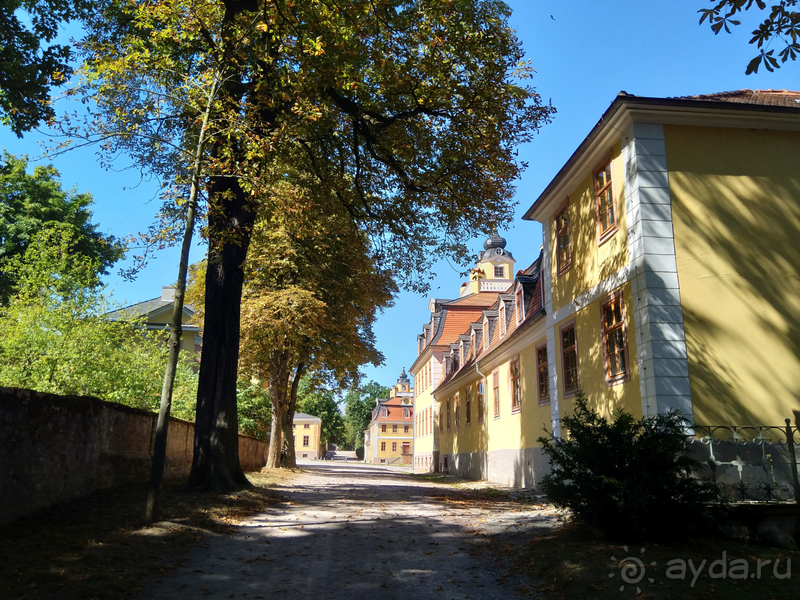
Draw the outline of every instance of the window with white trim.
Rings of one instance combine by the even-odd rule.
[[[521,323],[525,318],[524,311],[524,291],[521,287],[516,291],[515,298],[515,306],[516,320],[517,324]]]

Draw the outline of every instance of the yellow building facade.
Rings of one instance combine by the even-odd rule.
[[[795,381],[800,363],[800,111],[800,92],[746,90],[685,98],[643,98],[621,93],[523,218],[543,225],[541,258],[513,277],[513,257],[495,272],[492,254],[506,245],[490,238],[456,301],[430,300],[431,320],[418,338],[418,358],[411,370],[420,387],[415,401],[419,410],[433,412],[433,428],[416,423],[422,469],[432,460],[436,468],[465,477],[481,478],[516,486],[533,487],[550,468],[537,443],[544,425],[560,437],[562,417],[573,412],[575,395],[582,390],[592,407],[608,417],[619,407],[639,417],[678,411],[697,425],[782,425],[785,418],[800,418],[800,391]],[[453,306],[483,297],[480,316],[445,332],[442,326]],[[493,276],[502,276],[494,288],[486,286]]]
[[[533,486],[538,475],[547,471],[547,464],[536,441],[545,425],[550,423],[549,397],[547,393],[547,366],[541,362],[546,355],[539,350],[546,344],[539,259],[526,269],[512,276],[515,260],[505,248],[506,241],[495,233],[486,242],[467,283],[461,286],[461,296],[453,301],[431,300],[431,319],[419,337],[419,356],[412,369],[424,391],[417,396],[416,407],[432,406],[434,417],[432,427],[438,455],[432,468],[464,477],[479,478],[515,486]],[[437,377],[428,384],[424,370],[434,356],[440,365]],[[428,470],[427,456],[423,455],[415,462],[417,468]],[[429,435],[429,426],[423,422],[418,439]]]
[[[411,466],[414,449],[414,412],[413,401],[414,389],[404,370],[391,390],[389,399],[377,399],[369,427],[364,433],[364,458],[367,463]]]
[[[295,413],[293,420],[293,428],[295,455],[297,459],[315,460],[322,459],[325,455],[325,450],[322,438],[322,422],[321,418],[303,413]]]
[[[572,411],[571,398],[579,387],[599,411],[608,414],[619,406],[637,415],[659,415],[677,409],[697,424],[778,425],[800,408],[794,377],[800,362],[798,296],[800,261],[796,240],[800,237],[800,144],[800,92],[744,91],[675,99],[645,98],[620,94],[579,148],[523,217],[544,226],[545,298],[553,420],[557,432],[561,416]]]

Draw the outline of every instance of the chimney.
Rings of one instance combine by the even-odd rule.
[[[165,302],[173,302],[175,298],[175,291],[174,287],[170,285],[171,286],[162,286],[161,300]]]

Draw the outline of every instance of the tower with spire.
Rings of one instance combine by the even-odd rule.
[[[484,250],[479,252],[475,267],[470,271],[469,280],[461,285],[460,296],[464,296],[481,292],[505,292],[513,281],[515,260],[510,252],[506,250],[507,241],[497,233],[497,229],[493,229],[491,234],[484,243]]]
[[[391,388],[390,398],[413,398],[413,389],[404,367],[395,385]]]

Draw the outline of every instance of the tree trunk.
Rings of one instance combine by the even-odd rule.
[[[295,369],[285,408],[282,417],[282,427],[284,435],[284,457],[283,466],[290,468],[297,468],[296,458],[293,421],[296,410],[297,398],[299,383],[306,369],[304,364],[300,363]]]
[[[281,427],[283,435],[282,456],[281,467],[286,468],[296,468],[295,441],[295,432],[293,428],[293,413],[286,409],[281,417]]]
[[[245,260],[256,213],[248,205],[246,194],[235,177],[212,177],[209,188],[210,204],[208,219],[209,241],[208,265],[206,279],[205,314],[200,372],[199,377],[193,460],[188,487],[195,489],[231,490],[250,485],[239,465],[238,441],[238,420],[236,391],[240,328],[240,311],[244,274],[242,266]]]
[[[287,367],[288,357],[285,352],[273,351],[270,358],[270,396],[272,404],[272,415],[270,441],[266,467],[271,468],[279,468],[281,464],[281,456],[283,448],[283,423],[282,418],[286,408],[288,377],[288,371]]]
[[[240,468],[238,448],[238,420],[236,390],[240,333],[240,313],[244,276],[243,268],[256,215],[254,205],[240,185],[237,156],[242,159],[247,149],[218,138],[210,153],[212,161],[228,165],[229,173],[209,177],[208,237],[209,245],[205,303],[204,338],[199,377],[193,461],[188,484],[188,488],[226,490],[251,485]],[[243,56],[237,56],[242,50],[235,29],[235,20],[240,13],[259,10],[258,0],[223,0],[225,11],[221,28],[221,83],[219,87],[219,97],[225,110],[219,116],[222,130],[226,119],[243,119],[242,100],[246,86],[242,84]],[[265,134],[275,123],[274,113],[262,110],[264,119],[260,127]],[[270,84],[262,77],[257,84],[268,89]]]
[[[217,87],[215,81],[208,93],[208,98],[194,154],[190,192],[187,208],[186,223],[179,264],[179,270],[173,303],[173,310],[169,341],[168,359],[163,382],[159,413],[156,430],[146,508],[145,521],[149,524],[155,521],[160,514],[159,497],[165,463],[169,421],[175,377],[179,358],[184,302],[189,256],[195,223],[195,218],[205,142],[211,107],[216,94]]]

